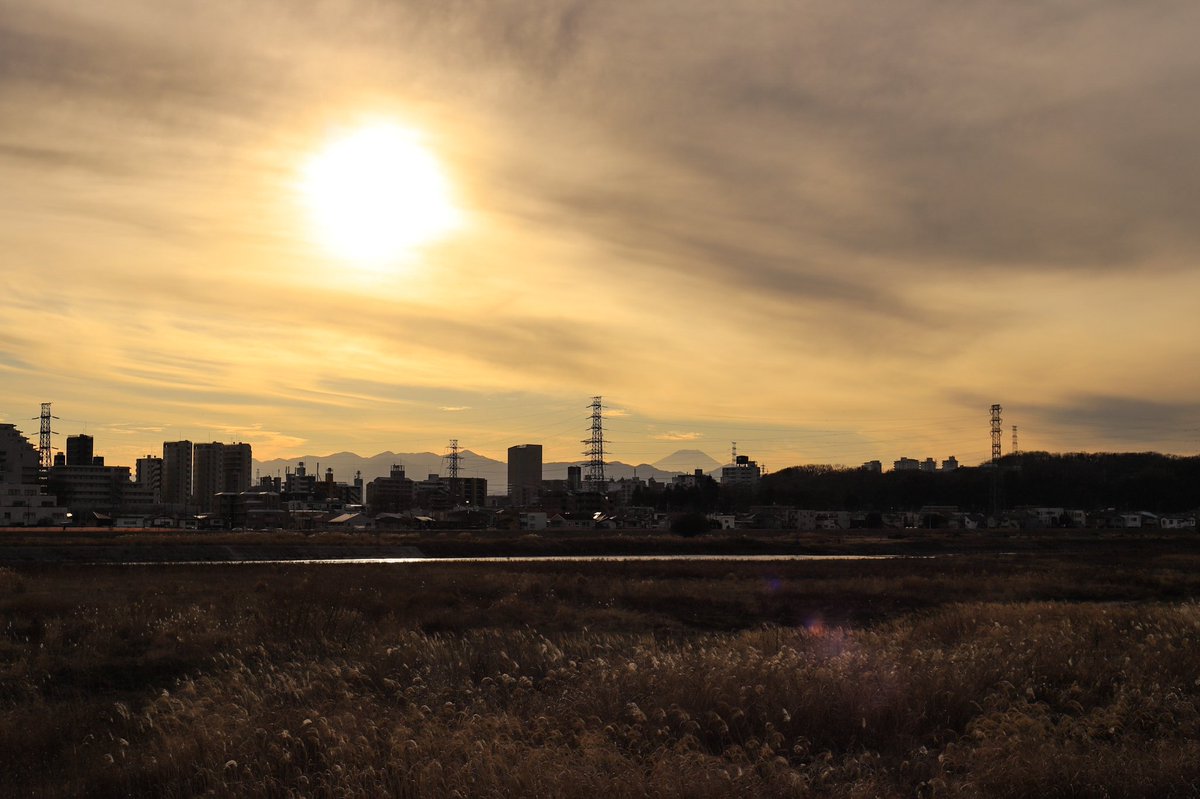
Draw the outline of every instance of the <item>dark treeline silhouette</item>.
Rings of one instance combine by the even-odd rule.
[[[727,510],[740,506],[737,500],[746,498],[731,496],[729,492],[721,492],[717,481],[706,477],[693,486],[667,486],[663,491],[652,491],[640,489],[634,493],[633,505],[654,506],[656,510],[672,512],[695,512],[706,513]]]
[[[1151,453],[1066,453],[1029,452],[1003,457],[999,464],[1002,507],[1043,506],[1088,509],[1110,508],[1170,512],[1192,510],[1200,506],[1200,457],[1182,457]],[[754,499],[755,504],[783,504],[820,510],[915,510],[926,505],[953,505],[965,510],[987,511],[990,507],[994,469],[990,466],[960,468],[950,472],[895,471],[883,473],[818,465],[791,467],[764,477]]]

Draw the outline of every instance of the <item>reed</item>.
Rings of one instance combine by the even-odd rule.
[[[0,570],[0,752],[3,795],[268,796],[846,796],[1192,796],[1200,779],[1200,615],[1195,556],[1178,553],[1136,561],[990,558],[789,564],[608,564],[523,567],[240,566]]]

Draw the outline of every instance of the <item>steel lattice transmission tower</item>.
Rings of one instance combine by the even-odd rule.
[[[991,508],[993,516],[998,515],[1002,504],[1000,472],[1001,444],[1002,428],[1001,417],[1002,407],[998,404],[992,404],[991,409],[992,468],[991,481]]]
[[[1018,425],[1012,425],[1012,438],[1011,453],[1015,455],[1019,454],[1018,437]]]
[[[51,437],[54,433],[51,420],[59,418],[51,414],[51,402],[42,402],[40,416],[36,417],[40,422],[39,451],[41,468],[45,470],[50,468],[53,464],[52,446]]]
[[[1001,417],[1002,407],[998,404],[991,405],[991,430],[992,450],[991,455],[993,463],[998,463],[1002,454],[1001,449],[1002,427]]]
[[[459,475],[461,456],[457,439],[452,439],[449,444],[449,453],[445,460],[449,460],[448,467],[448,477],[452,480],[457,480]]]
[[[605,482],[605,448],[603,431],[602,408],[601,396],[594,396],[591,405],[591,437],[582,441],[588,448],[583,452],[588,458],[588,472],[586,476],[586,480],[598,487]]]

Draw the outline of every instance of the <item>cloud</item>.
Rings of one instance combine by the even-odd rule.
[[[999,5],[978,0],[763,3],[747,9],[716,0],[658,0],[636,5],[559,0],[456,0],[431,5],[334,0],[299,15],[283,0],[246,4],[39,1],[0,0],[0,182],[23,188],[0,200],[0,236],[6,243],[0,364],[11,403],[33,407],[42,395],[99,405],[88,417],[148,415],[172,430],[221,422],[282,442],[292,435],[253,428],[259,418],[343,449],[339,436],[445,432],[445,413],[591,396],[598,389],[646,410],[671,407],[685,436],[753,397],[756,414],[895,418],[917,408],[937,415],[967,393],[991,394],[1028,408],[1030,429],[1062,431],[1063,439],[1183,447],[1190,423],[1181,403],[1200,383],[1177,364],[1194,362],[1200,323],[1177,299],[1197,296],[1195,199],[1200,193],[1200,107],[1190,100],[1200,76],[1199,7],[1186,2]],[[457,240],[424,252],[416,268],[372,280],[310,251],[287,197],[293,168],[323,137],[367,114],[394,114],[422,128],[454,174],[475,225]],[[1120,374],[1159,397],[1142,404],[1110,388]]]
[[[655,440],[664,441],[693,441],[702,438],[703,434],[696,432],[689,432],[667,431],[666,432],[652,436]]]
[[[110,424],[104,424],[99,429],[107,433],[114,433],[122,435],[143,435],[149,433],[155,434],[164,432],[167,428],[161,425]]]
[[[306,438],[279,431],[266,429],[260,423],[244,427],[236,425],[220,425],[209,428],[226,441],[247,442],[251,443],[255,457],[260,460],[280,457],[285,453],[299,452],[309,442]]]
[[[1195,441],[1200,437],[1200,409],[1191,401],[1164,401],[1117,395],[1095,394],[1069,397],[1057,403],[1034,403],[1021,406],[1016,413],[1034,421],[1023,429],[1034,435],[1052,434],[1057,439],[1083,443],[1080,448],[1095,448],[1102,443],[1111,447],[1150,446],[1170,452],[1195,452]]]

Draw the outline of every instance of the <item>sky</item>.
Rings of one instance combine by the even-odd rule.
[[[727,460],[731,444],[774,470],[796,464],[955,456],[968,465],[990,458],[989,406],[1002,404],[1005,453],[1018,424],[1021,450],[1197,452],[1200,435],[1200,224],[1199,5],[1193,2],[755,1],[328,0],[314,2],[0,0],[0,418],[36,436],[39,403],[52,400],[59,437],[86,431],[110,463],[128,463],[176,438],[250,442],[258,459],[332,453],[444,451],[449,441],[494,458],[516,443],[544,443],[547,461],[581,458],[593,396],[603,395],[610,457],[638,464],[690,447]],[[401,130],[438,164],[454,222],[388,260],[358,261],[321,240],[304,176],[331,144],[380,127]],[[411,196],[406,218],[436,200],[417,176],[391,181]]]

